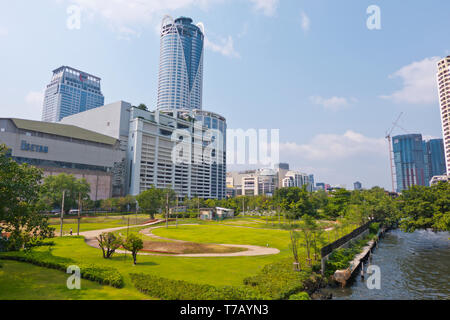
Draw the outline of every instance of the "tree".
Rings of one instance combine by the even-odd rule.
[[[350,198],[351,194],[348,190],[344,189],[338,189],[332,193],[325,208],[325,214],[331,218],[335,219],[345,214],[347,207],[350,201]]]
[[[39,185],[42,178],[42,171],[35,167],[24,164],[19,164],[12,160],[9,154],[8,148],[4,145],[0,145],[0,220],[4,226],[4,231],[10,233],[7,250],[18,250],[22,248],[27,247],[35,241],[47,238],[53,236],[53,229],[48,226],[48,219],[39,213],[42,208],[39,204]]]
[[[158,189],[153,186],[152,187],[144,191],[135,198],[139,202],[139,207],[145,212],[150,214],[151,219],[154,219],[155,214],[159,213],[163,206],[163,198],[162,200],[163,193],[161,189]]]
[[[299,248],[299,244],[300,238],[299,233],[295,230],[294,226],[291,225],[290,232],[290,241],[291,241],[289,246],[292,252],[295,263],[294,264],[295,266],[294,270],[300,270],[299,254],[298,252]]]
[[[133,260],[133,264],[136,265],[137,255],[138,251],[142,249],[143,249],[143,240],[135,233],[130,233],[123,244],[124,248],[132,253]]]
[[[99,245],[102,250],[103,254],[103,258],[107,259],[111,258],[115,251],[121,246],[123,241],[121,237],[117,237],[114,233],[110,232],[108,233],[104,233],[100,234],[97,238]]]
[[[304,215],[301,222],[300,223],[298,229],[299,227],[300,234],[303,239],[303,243],[302,241],[303,246],[305,246],[307,255],[307,260],[309,265],[311,265],[311,250],[313,243],[314,233],[317,228],[317,225],[312,217],[308,215]]]
[[[89,199],[90,186],[84,178],[80,179],[76,179],[73,175],[63,173],[55,176],[47,176],[44,181],[41,187],[41,200],[43,204],[47,209],[60,208],[62,200],[63,192],[65,193],[64,198],[64,206],[63,211],[67,213],[70,209],[78,207],[78,202],[80,194],[82,202]]]
[[[148,109],[146,105],[142,103],[140,104],[135,108],[142,110],[147,111],[148,111]]]
[[[412,186],[409,190],[405,190],[399,200],[400,214],[401,219],[400,224],[401,229],[407,232],[413,232],[419,229],[427,229],[429,228],[435,231],[450,231],[450,183],[442,182],[437,185],[431,187],[417,186]]]

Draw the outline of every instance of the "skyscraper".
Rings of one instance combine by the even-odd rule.
[[[171,16],[167,16],[162,20],[160,39],[160,58],[158,87],[157,110],[169,110],[178,109],[185,110],[202,109],[203,64],[204,40],[204,30],[201,24],[194,25],[192,18],[182,17],[174,20]]]
[[[437,77],[439,92],[439,96],[441,112],[441,117],[444,142],[444,146],[446,163],[446,167],[447,175],[450,175],[450,55],[438,62],[438,68]]]
[[[402,135],[393,137],[393,147],[395,166],[396,170],[397,192],[401,192],[415,185],[427,186],[429,181],[425,171],[426,170],[422,136],[421,134],[409,134],[407,135]]]
[[[434,176],[438,176],[446,174],[445,157],[444,146],[443,139],[431,139],[431,140],[423,142],[425,159],[426,171],[427,180],[430,181]]]
[[[101,91],[100,83],[101,79],[97,77],[67,66],[62,66],[54,70],[51,82],[47,86],[45,93],[44,103],[43,107],[42,120],[48,122],[59,122],[62,118],[104,105],[104,97]]]

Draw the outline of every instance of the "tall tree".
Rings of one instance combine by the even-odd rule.
[[[41,200],[47,209],[60,208],[62,203],[63,191],[64,193],[64,206],[63,210],[67,213],[70,209],[78,207],[78,201],[80,196],[82,201],[89,199],[90,187],[85,178],[79,179],[75,178],[75,176],[62,173],[55,176],[47,176],[44,181],[41,187]]]
[[[42,171],[32,166],[25,164],[19,164],[12,160],[9,154],[8,148],[4,145],[0,145],[0,217],[5,231],[11,233],[8,243],[7,250],[18,250],[29,245],[33,241],[46,238],[53,236],[53,229],[49,227],[47,218],[40,214],[39,197],[39,185],[42,178]]]

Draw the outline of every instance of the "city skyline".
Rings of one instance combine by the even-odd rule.
[[[221,3],[211,3],[206,7],[198,7],[193,3],[152,11],[152,19],[129,19],[136,16],[142,18],[136,10],[122,11],[113,6],[111,15],[106,17],[99,2],[94,1],[83,10],[80,29],[67,29],[67,5],[82,5],[80,1],[46,2],[39,4],[27,4],[28,8],[39,5],[42,13],[39,17],[23,12],[25,20],[46,36],[33,39],[26,28],[9,18],[16,11],[24,11],[22,1],[1,9],[0,37],[10,50],[1,53],[1,66],[9,76],[0,80],[2,96],[7,100],[1,110],[2,116],[40,119],[44,86],[48,81],[48,72],[59,65],[69,65],[100,76],[106,103],[123,100],[137,104],[144,101],[152,110],[156,108],[156,99],[159,35],[156,31],[164,14],[175,16],[189,16],[205,24],[207,65],[205,79],[204,108],[216,111],[226,117],[230,128],[281,128],[281,161],[290,163],[291,167],[315,174],[317,181],[350,186],[358,180],[368,187],[378,185],[390,189],[388,154],[384,133],[401,110],[406,114],[401,123],[408,131],[422,133],[424,137],[442,137],[436,81],[437,61],[450,53],[445,43],[434,43],[434,39],[444,35],[450,23],[441,18],[449,5],[445,3],[433,9],[413,0],[408,6],[380,1],[382,16],[382,30],[368,30],[366,25],[368,1],[362,1],[356,5],[343,6],[329,1],[324,4],[291,3],[284,1],[267,1],[264,7],[257,1]],[[418,11],[428,23],[417,25],[411,24]],[[43,31],[54,28],[55,35]],[[60,39],[61,45],[57,47],[54,39]],[[282,30],[294,30],[289,36]],[[37,48],[37,40],[44,44]],[[19,65],[19,59],[27,62]],[[25,71],[29,76],[22,79]]]

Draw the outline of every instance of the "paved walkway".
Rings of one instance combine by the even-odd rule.
[[[159,254],[155,253],[139,252],[138,255],[157,256],[189,257],[225,257],[248,256],[256,256],[277,254],[280,252],[278,249],[258,246],[246,245],[219,244],[219,245],[246,249],[248,250],[232,253],[223,253],[211,254],[207,253],[203,254]],[[92,247],[99,248],[98,242],[96,238],[102,233],[107,232],[112,232],[129,228],[127,227],[117,227],[107,229],[87,231],[85,232],[80,232],[80,235],[85,237],[86,243]],[[164,238],[154,235],[151,231],[157,228],[161,228],[166,226],[160,226],[156,227],[151,227],[140,231],[142,234],[156,238],[170,241],[187,242],[187,241]],[[165,220],[159,220],[148,224],[129,226],[133,227],[150,226],[161,222]],[[130,253],[130,252],[123,250],[116,250],[117,253]],[[189,225],[196,225],[194,224],[186,224]]]

